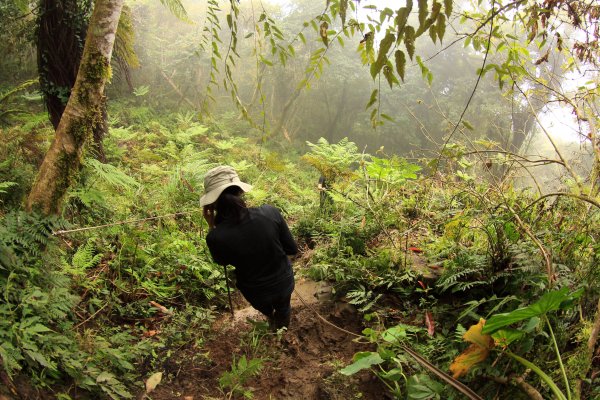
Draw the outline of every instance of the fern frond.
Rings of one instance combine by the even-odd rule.
[[[15,182],[6,181],[4,182],[0,182],[0,193],[6,193],[6,189],[17,185],[17,183]]]
[[[100,253],[95,254],[95,247],[91,240],[88,240],[84,245],[80,246],[76,252],[73,256],[72,261],[72,266],[78,271],[82,272],[90,268],[92,268],[98,265],[102,258],[102,254]]]
[[[98,179],[102,180],[111,186],[126,189],[137,189],[140,185],[137,181],[118,168],[112,165],[102,163],[98,160],[89,158],[83,164],[90,169],[93,175],[95,175]]]
[[[174,16],[185,22],[190,22],[187,12],[185,8],[180,0],[160,0],[162,4],[166,7],[172,12]]]

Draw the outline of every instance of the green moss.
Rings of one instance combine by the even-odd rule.
[[[87,67],[86,71],[85,82],[95,84],[105,80],[109,80],[112,74],[110,63],[101,53],[97,52],[92,52],[86,60],[87,61],[86,65]]]

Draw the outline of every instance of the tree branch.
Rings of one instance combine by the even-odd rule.
[[[526,382],[522,376],[515,376],[514,375],[507,377],[487,376],[487,378],[495,382],[505,385],[510,385],[518,387],[532,399],[535,400],[544,400],[540,392],[531,385]]]

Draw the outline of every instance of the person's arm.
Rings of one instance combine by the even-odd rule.
[[[224,265],[225,266],[230,264],[224,254],[224,249],[215,242],[214,232],[209,232],[206,239],[207,246],[209,250],[214,261],[215,262],[220,265]]]
[[[294,255],[298,253],[298,249],[297,244],[293,238],[293,237],[286,222],[280,212],[277,210],[280,220],[279,238],[284,250],[287,255]]]

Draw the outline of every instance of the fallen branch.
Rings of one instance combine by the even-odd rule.
[[[99,309],[93,314],[85,320],[81,322],[74,327],[76,329],[92,319],[104,309],[109,303],[107,302]]]
[[[533,387],[532,385],[528,384],[522,376],[510,375],[512,376],[506,377],[488,376],[487,378],[495,382],[500,383],[506,385],[510,385],[518,387],[532,399],[535,400],[544,400],[544,399],[538,390]]]
[[[162,70],[160,70],[161,75],[164,77],[167,82],[180,97],[180,98],[193,108],[195,109],[196,107],[193,102],[192,102],[187,98],[185,96],[177,86],[167,74]]]
[[[173,315],[173,312],[160,304],[154,301],[150,301],[149,304],[160,311],[162,313],[166,315]]]

